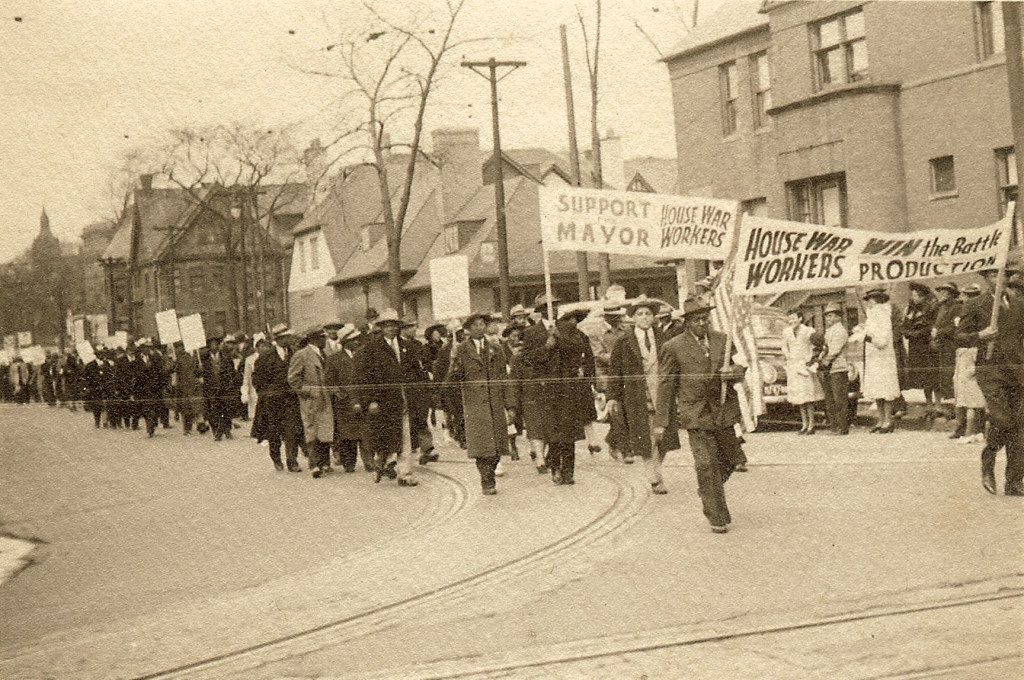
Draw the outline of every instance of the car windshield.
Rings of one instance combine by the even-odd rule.
[[[756,337],[759,339],[764,338],[782,338],[782,332],[788,324],[785,316],[774,314],[755,313],[752,316],[753,329]]]

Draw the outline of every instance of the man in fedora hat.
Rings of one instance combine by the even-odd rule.
[[[398,480],[399,486],[410,487],[418,484],[412,473],[412,452],[408,396],[405,387],[409,377],[409,351],[399,337],[403,321],[394,309],[387,308],[381,311],[375,321],[377,333],[371,333],[362,350],[360,378],[362,400],[365,404],[367,445],[374,456],[377,482],[384,476]],[[389,460],[394,455],[395,461]]]
[[[307,344],[295,353],[288,366],[288,382],[292,390],[298,394],[301,417],[309,461],[313,477],[317,478],[332,471],[330,463],[330,447],[334,438],[334,416],[330,390],[325,381],[324,357],[323,349],[326,343],[326,336],[321,326],[313,326],[302,334]]]
[[[259,442],[267,441],[271,460],[278,471],[286,469],[291,472],[302,472],[298,462],[298,450],[303,437],[303,427],[298,395],[292,390],[287,378],[291,353],[282,358],[278,352],[278,347],[268,338],[262,338],[256,344],[257,356],[253,366],[251,381],[257,397],[250,435]],[[276,340],[289,347],[293,336],[286,326],[277,328]],[[281,458],[281,447],[283,443],[285,448],[285,463]]]
[[[479,313],[468,316],[463,326],[469,336],[453,350],[447,381],[461,386],[468,456],[474,459],[480,476],[483,495],[496,494],[496,474],[501,455],[509,454],[508,424],[514,419],[512,390],[508,380],[507,362],[500,344],[488,341],[484,335],[491,318],[490,314]]]
[[[206,418],[210,425],[215,441],[220,441],[223,437],[231,438],[232,423],[231,418],[231,402],[236,393],[234,389],[234,373],[230,359],[221,350],[221,338],[213,337],[208,340],[206,356],[202,358],[203,372],[203,387],[206,404]]]
[[[570,485],[575,483],[575,442],[585,437],[584,427],[595,418],[592,390],[593,372],[593,357],[588,340],[576,326],[589,313],[584,308],[560,314],[554,323],[547,319],[528,330],[524,341],[523,356],[533,373],[527,385],[537,408],[536,420],[531,423],[528,412],[526,426],[532,445],[537,438],[547,446],[546,466],[551,470],[553,482],[557,485]],[[538,307],[547,313],[546,300],[538,300]]]
[[[826,304],[824,311],[824,320],[826,328],[824,334],[824,344],[819,364],[819,369],[827,415],[832,433],[838,435],[848,435],[850,410],[849,401],[849,371],[850,365],[846,355],[849,334],[843,322],[843,307],[838,301]]]
[[[667,451],[679,449],[678,427],[674,413],[670,413],[665,433],[656,444],[653,440],[652,432],[660,379],[658,355],[665,341],[655,326],[655,316],[661,304],[652,300],[639,300],[629,307],[628,312],[635,322],[632,332],[621,334],[613,348],[607,376],[608,411],[613,418],[622,422],[625,441],[624,448],[631,462],[632,454],[640,455],[644,462],[645,473],[655,495],[668,494],[662,475],[662,463]]]
[[[522,359],[522,369],[520,397],[519,401],[523,415],[523,421],[530,447],[530,455],[536,466],[538,473],[542,474],[548,471],[544,427],[545,391],[539,378],[544,374],[544,367],[533,362],[545,356],[544,348],[554,328],[554,319],[549,315],[548,296],[542,293],[534,299],[535,311],[541,316],[540,321],[524,330],[521,355]],[[556,319],[560,301],[557,297],[550,296],[551,311]]]
[[[710,311],[713,307],[702,299],[690,297],[683,303],[684,331],[665,343],[661,352],[658,397],[653,432],[654,442],[661,442],[671,424],[671,416],[679,412],[679,426],[687,431],[704,513],[714,533],[726,533],[731,519],[724,492],[724,484],[735,468],[737,440],[733,427],[741,418],[738,396],[732,386],[743,378],[745,367],[734,365],[723,369],[727,342],[726,335],[710,330]]]
[[[345,324],[337,331],[338,350],[326,358],[325,365],[325,383],[333,389],[334,441],[335,462],[348,473],[354,472],[363,435],[364,424],[363,411],[358,392],[357,375],[358,370],[356,353],[359,349],[362,333],[352,324]],[[372,470],[372,466],[364,448],[363,453],[364,468],[368,471]]]

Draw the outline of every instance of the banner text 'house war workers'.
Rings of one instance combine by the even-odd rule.
[[[989,226],[971,229],[951,229],[893,233],[856,230],[745,216],[741,227],[736,255],[735,294],[755,295],[796,290],[866,286],[966,274],[1000,266],[1005,262],[1011,237],[1012,221],[1009,217]]]
[[[735,233],[738,203],[728,200],[568,187],[539,187],[542,240],[546,249],[595,252],[665,259],[695,258],[721,260],[727,258]]]

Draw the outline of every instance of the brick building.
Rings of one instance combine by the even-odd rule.
[[[999,2],[735,2],[722,7],[664,58],[672,84],[681,192],[737,199],[753,214],[791,220],[895,232],[932,228],[978,227],[997,221],[1017,189]]]
[[[156,336],[155,312],[174,308],[180,316],[201,313],[208,336],[241,330],[253,332],[286,319],[285,284],[288,273],[288,249],[280,240],[290,244],[290,228],[300,220],[305,207],[305,188],[266,187],[254,207],[249,190],[237,187],[206,186],[193,189],[153,187],[152,176],[143,175],[112,240],[101,257],[108,279],[111,331],[124,330],[137,337]],[[264,203],[271,205],[272,210],[264,210]]]

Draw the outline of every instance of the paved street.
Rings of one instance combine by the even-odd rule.
[[[208,435],[185,440],[178,429],[160,430],[152,441],[142,432],[95,430],[88,415],[36,406],[1,408],[0,530],[42,542],[28,567],[0,588],[0,635],[5,678],[194,677],[223,678],[332,677],[699,678],[1004,678],[1021,676],[1024,508],[1019,499],[985,494],[978,479],[977,446],[956,446],[939,433],[800,437],[784,431],[749,436],[750,473],[735,475],[726,487],[734,522],[729,535],[712,535],[701,513],[687,451],[670,454],[667,497],[652,497],[639,469],[580,453],[576,486],[555,488],[525,461],[508,464],[496,498],[481,497],[475,469],[456,448],[442,446],[440,463],[419,472],[420,487],[405,490],[360,473],[318,479],[273,471],[265,450],[235,430],[236,439],[215,444]]]

